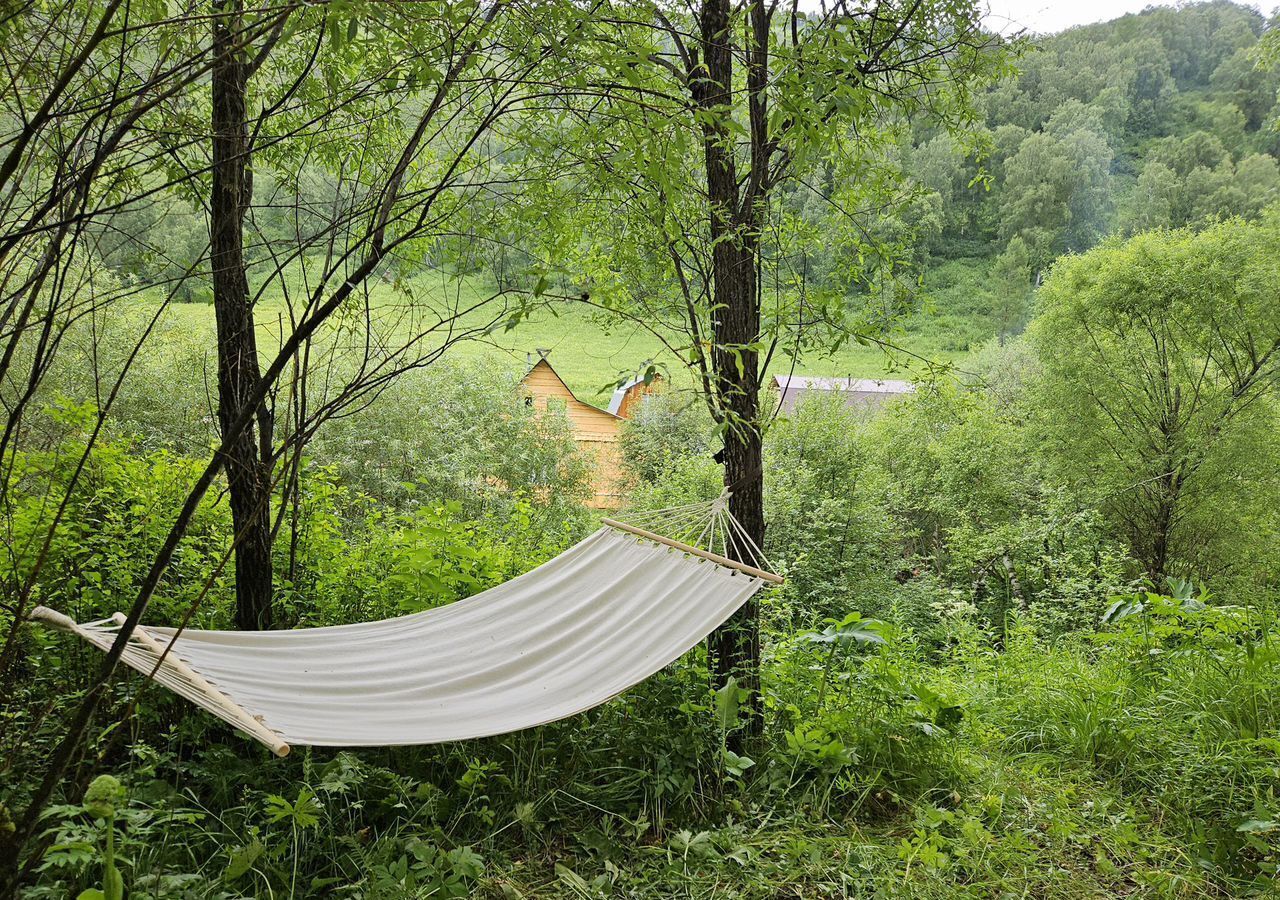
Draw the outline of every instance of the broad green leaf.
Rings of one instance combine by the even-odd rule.
[[[229,862],[223,874],[224,880],[229,882],[237,880],[251,870],[255,863],[265,850],[264,845],[255,837],[249,844],[232,850]]]
[[[725,685],[716,692],[716,704],[717,720],[721,730],[731,730],[737,723],[741,704],[749,694],[747,690],[740,688],[735,677],[730,676]]]
[[[722,753],[725,768],[728,772],[736,777],[740,777],[749,769],[755,765],[755,761],[746,756],[740,755],[726,748]]]
[[[1244,821],[1237,829],[1237,832],[1258,834],[1261,833],[1266,833],[1280,829],[1280,822],[1269,820],[1261,820],[1252,819]]]

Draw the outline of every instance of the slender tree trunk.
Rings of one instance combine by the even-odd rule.
[[[753,597],[723,626],[708,639],[716,686],[723,686],[731,676],[744,688],[751,692],[747,710],[748,715],[746,734],[754,738],[762,733],[762,709],[760,699],[760,651],[759,606]],[[736,428],[726,435],[724,484],[733,491],[728,508],[757,546],[763,545],[764,525],[762,481],[762,440],[758,425],[751,419],[752,424]],[[756,553],[745,541],[736,539],[731,542],[728,555],[748,564],[759,565]],[[730,743],[736,753],[741,751],[740,742],[736,741]],[[751,406],[755,406],[753,391]]]
[[[1027,612],[1028,604],[1010,554],[1006,552],[1002,554],[1001,562],[1006,574],[1010,598],[1016,601],[1018,609],[1023,612]]]
[[[732,493],[729,509],[757,546],[764,544],[762,444],[759,416],[759,361],[755,346],[759,335],[760,321],[757,287],[758,237],[754,209],[744,207],[733,151],[733,140],[724,121],[732,108],[733,62],[730,0],[704,0],[700,15],[700,40],[706,75],[694,87],[695,101],[710,113],[703,136],[710,213],[709,236],[712,247],[713,304],[712,321],[713,339],[712,364],[717,400],[727,422],[724,455],[724,483]],[[746,732],[750,737],[761,733],[759,685],[760,642],[757,603],[752,599],[708,639],[708,647],[717,688],[732,678],[751,692]],[[751,545],[735,538],[729,548],[730,555],[751,565],[760,563]],[[741,748],[741,734],[731,736],[733,749]]]
[[[717,389],[731,423],[725,433],[724,482],[731,495],[729,509],[757,547],[763,546],[764,534],[762,440],[759,419],[759,363],[756,351],[745,347],[755,342],[759,331],[759,313],[755,298],[755,251],[724,241],[715,247],[715,301],[718,308],[713,317],[714,361]],[[759,693],[760,640],[757,603],[753,598],[711,636],[709,644],[717,686],[722,686],[731,677],[751,692],[747,734],[753,737],[761,732]],[[762,562],[749,542],[734,537],[728,553],[740,561],[757,566]]]
[[[252,191],[246,105],[247,73],[244,49],[237,46],[242,36],[243,0],[220,0],[212,29],[216,62],[212,71],[212,192],[210,210],[212,277],[218,348],[218,417],[225,436],[256,390],[261,379],[244,252],[244,221]],[[256,422],[240,434],[227,450],[225,460],[235,537],[236,625],[243,630],[267,629],[272,625],[271,476],[268,450],[272,441],[270,416],[264,401],[255,415]]]
[[[1172,533],[1180,494],[1180,478],[1176,472],[1166,472],[1157,481],[1157,494],[1153,511],[1149,553],[1146,561],[1148,573],[1157,590],[1162,589],[1166,579],[1171,546]]]

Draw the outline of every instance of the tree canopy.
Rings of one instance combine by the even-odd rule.
[[[1270,480],[1276,463],[1273,395],[1280,373],[1280,306],[1274,299],[1280,289],[1280,222],[1272,216],[1256,226],[1235,219],[1197,232],[1189,229],[1150,232],[1059,261],[1037,297],[1040,310],[1034,330],[1046,376],[1045,410],[1069,480],[1097,491],[1153,579],[1173,574],[1204,574],[1224,566],[1249,538],[1254,499],[1248,486]]]

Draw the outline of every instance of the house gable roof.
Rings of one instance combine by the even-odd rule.
[[[632,389],[646,384],[645,376],[639,376],[620,386],[614,391],[607,411],[614,415],[619,415],[623,404],[628,394]],[[661,375],[654,374],[648,383],[652,384],[661,379]]]
[[[526,383],[533,374],[541,368],[550,374],[560,385],[572,400],[584,407],[604,415],[620,419],[612,410],[606,410],[581,400],[574,393],[545,358],[541,358],[534,365],[530,367],[521,380],[522,384]]]

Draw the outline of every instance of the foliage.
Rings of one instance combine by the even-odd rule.
[[[313,443],[312,454],[316,463],[332,467],[337,480],[353,490],[395,505],[413,505],[416,494],[465,504],[472,514],[505,509],[511,492],[522,492],[530,502],[549,509],[550,516],[566,516],[588,496],[592,462],[577,452],[566,422],[560,417],[540,415],[521,401],[514,375],[508,370],[474,364],[442,365],[400,377],[356,413],[329,424]]]
[[[899,533],[885,507],[886,478],[874,463],[866,433],[867,423],[835,398],[807,398],[790,417],[778,421],[768,434],[765,463],[771,474],[766,501],[769,520],[766,551],[788,578],[781,597],[770,609],[770,616],[802,628],[844,613],[848,596],[862,597],[864,610],[882,616],[888,610],[870,598],[887,598],[899,565]]]
[[[621,442],[625,461],[634,476],[642,483],[657,481],[666,467],[680,457],[710,454],[712,423],[694,397],[670,391],[663,391],[646,396],[623,428]]]
[[[103,822],[104,840],[102,854],[102,871],[103,887],[99,889],[88,889],[78,894],[78,900],[124,900],[124,885],[122,877],[115,863],[115,820],[117,807],[125,798],[125,789],[114,776],[103,774],[94,779],[85,794],[84,809],[88,815]]]
[[[572,719],[486,740],[348,752],[323,747],[269,760],[265,751],[136,675],[111,681],[91,725],[85,759],[43,808],[21,897],[235,898],[1192,897],[1271,896],[1280,872],[1280,446],[1276,443],[1279,222],[1275,70],[1254,65],[1277,56],[1274,22],[1226,1],[1161,8],[1007,48],[924,63],[901,87],[892,70],[850,81],[868,67],[857,28],[834,33],[798,12],[797,32],[765,35],[771,67],[765,130],[790,173],[767,192],[758,227],[762,336],[777,339],[769,370],[878,375],[918,353],[914,394],[876,408],[810,398],[776,418],[764,404],[765,552],[787,583],[762,595],[760,692],[733,676],[712,688],[713,661],[703,646],[607,704]],[[645,401],[623,432],[632,510],[673,506],[720,495],[724,436],[681,365],[701,353],[769,353],[769,339],[737,346],[680,331],[718,316],[706,150],[742,152],[752,138],[752,116],[688,103],[696,80],[671,61],[699,25],[685,10],[617,3],[306,6],[252,75],[261,114],[250,217],[251,284],[261,347],[277,352],[290,324],[350,270],[405,135],[448,75],[429,60],[453,56],[489,11],[507,11],[483,51],[461,63],[469,103],[452,97],[429,150],[413,158],[388,234],[407,239],[293,356],[275,399],[282,428],[317,423],[300,452],[275,446],[296,483],[272,496],[278,625],[333,625],[440,607],[522,574],[593,528],[586,463],[565,422],[518,401],[511,359],[546,345],[583,396],[601,396],[621,369],[665,364],[670,388]],[[28,290],[40,251],[59,248],[23,218],[62,170],[78,177],[95,141],[72,137],[122,114],[106,79],[124,92],[158,59],[200,66],[204,34],[163,4],[135,7],[131,28],[111,32],[1,192],[3,309],[36,300],[34,326],[0,335],[0,851],[40,782],[102,655],[13,611],[43,602],[82,621],[108,616],[138,589],[211,448],[213,340],[203,296],[207,86],[202,79],[142,115],[142,125],[71,212],[77,240],[49,258],[53,283]],[[232,620],[233,536],[223,480],[198,505],[144,621],[226,628]],[[20,89],[0,100],[6,151],[20,147],[28,100],[75,53],[39,54],[39,34],[85,36],[100,7],[30,4],[0,22],[0,54]],[[437,364],[450,336],[417,329],[504,291],[526,295],[449,326],[485,339]],[[935,41],[972,20],[972,4],[925,4],[933,14],[887,47]],[[522,103],[522,112],[470,144],[492,102]],[[766,716],[759,740],[740,742],[739,711],[758,700]],[[543,77],[507,94],[528,64]],[[973,65],[940,89],[946,66]],[[422,204],[442,176],[443,205]]]
[[[1177,598],[1143,598],[1148,607],[1105,628],[1096,641],[1050,645],[1022,624],[1010,631],[1004,653],[993,654],[960,625],[951,652],[933,657],[906,633],[853,616],[777,639],[767,667],[772,741],[739,776],[718,783],[717,702],[697,656],[587,718],[503,739],[416,750],[312,753],[305,759],[264,767],[221,746],[140,745],[119,767],[131,787],[119,856],[134,890],[171,897],[286,895],[342,890],[367,898],[437,891],[437,896],[620,896],[655,898],[718,887],[744,897],[769,897],[775,878],[808,887],[973,897],[1014,890],[1063,897],[1128,891],[1135,896],[1213,896],[1264,889],[1280,850],[1275,842],[1274,739],[1280,715],[1272,690],[1278,661],[1268,611],[1222,606],[1203,596],[1194,610]],[[73,857],[81,807],[69,807],[50,820],[59,848],[31,897],[53,896],[93,874],[93,856]]]
[[[1273,300],[1278,285],[1272,260],[1280,248],[1280,227],[1271,219],[1259,226],[1233,220],[1204,230],[1149,233],[1059,262],[1042,291],[1035,333],[1044,370],[1043,412],[1052,455],[1065,481],[1093,491],[1150,576],[1158,583],[1167,573],[1202,578],[1221,572],[1268,514],[1254,504],[1261,485],[1274,476],[1275,454],[1272,393],[1280,357],[1280,312]]]
[[[1059,134],[1051,117],[1045,131],[1029,135],[1005,164],[1006,177],[1002,205],[1002,238],[1021,237],[1031,250],[1031,259],[1037,270],[1042,269],[1056,256],[1067,251],[1084,249],[1093,244],[1104,230],[1109,204],[1111,151],[1104,137],[1086,127]]]

